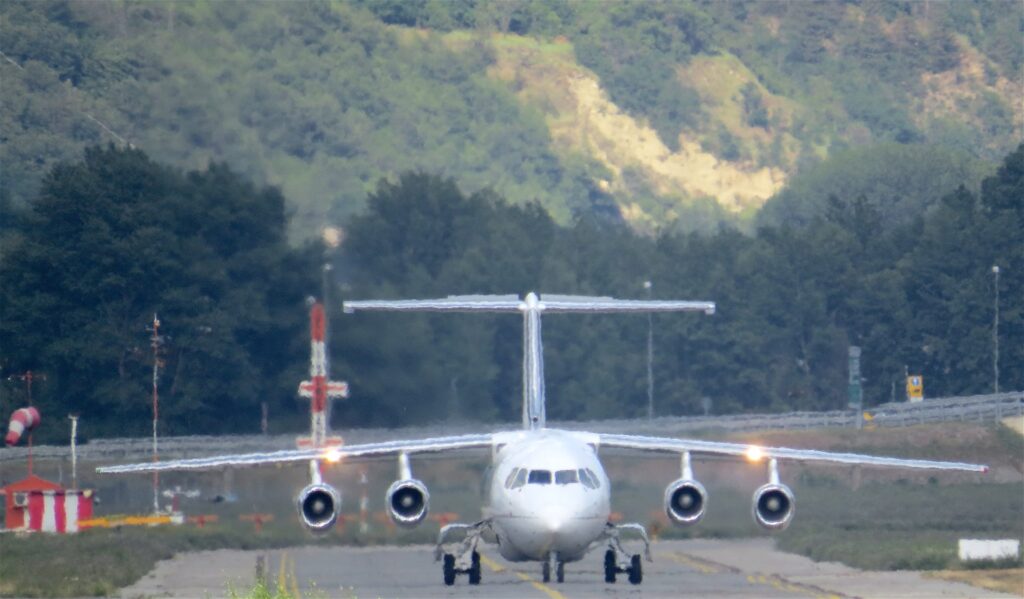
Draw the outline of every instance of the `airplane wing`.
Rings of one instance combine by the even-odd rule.
[[[108,466],[97,468],[97,472],[103,474],[139,473],[163,471],[208,470],[232,467],[249,467],[321,460],[329,463],[351,458],[397,455],[401,453],[412,455],[499,446],[518,437],[523,431],[510,431],[501,433],[468,435],[382,442],[346,446],[231,455]],[[988,472],[988,466],[969,463],[898,458],[826,451],[761,446],[749,444],[632,435],[574,432],[581,440],[603,448],[616,448],[646,452],[734,457],[756,462],[768,459],[916,469],[980,472]]]
[[[919,469],[982,472],[988,472],[988,466],[969,463],[897,458],[848,453],[839,453],[816,450],[770,447],[765,447],[749,444],[615,434],[587,434],[596,436],[600,447],[620,448],[642,451],[681,454],[688,452],[695,455],[714,455],[743,458],[755,462],[768,459],[788,460],[800,462],[819,462],[839,464]]]
[[[230,467],[249,467],[321,460],[330,463],[349,458],[410,454],[418,454],[477,448],[490,448],[496,441],[498,434],[475,434],[468,435],[382,442],[324,448],[316,448],[195,458],[99,467],[96,471],[101,474],[110,474],[219,469]]]

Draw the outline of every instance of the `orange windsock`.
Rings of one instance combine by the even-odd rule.
[[[38,425],[40,421],[40,415],[38,411],[35,407],[25,407],[14,411],[11,417],[5,441],[7,445],[14,445],[18,442],[25,431],[30,431]]]

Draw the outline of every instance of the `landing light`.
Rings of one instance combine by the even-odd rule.
[[[745,455],[748,460],[752,462],[757,462],[761,460],[764,456],[764,451],[759,447],[755,446],[751,446],[746,449]]]
[[[342,456],[340,451],[336,449],[329,449],[325,454],[324,458],[327,462],[332,463],[336,463],[340,461]]]

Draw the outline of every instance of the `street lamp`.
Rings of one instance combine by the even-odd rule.
[[[994,312],[993,335],[993,359],[994,393],[999,393],[999,336],[998,332],[999,324],[999,281],[1000,267],[994,264],[991,269],[994,276]]]
[[[650,311],[647,313],[648,325],[647,352],[647,389],[648,401],[647,414],[649,420],[653,420],[654,416],[653,391],[653,334],[652,315]],[[652,293],[652,283],[649,279],[643,282],[643,286],[647,293],[647,299],[650,300]]]
[[[330,262],[330,255],[334,251],[342,244],[345,238],[345,233],[342,228],[333,226],[327,226],[322,229],[321,234],[324,245],[324,262],[322,266],[322,300],[326,309],[329,300],[328,295],[330,272],[333,268]]]

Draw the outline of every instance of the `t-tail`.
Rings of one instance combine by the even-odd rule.
[[[419,300],[373,300],[344,302],[343,309],[346,314],[361,310],[386,311],[444,312],[500,312],[523,313],[523,429],[540,429],[546,426],[541,317],[542,313],[565,313],[572,312],[593,313],[698,311],[713,315],[715,308],[714,302],[691,301],[623,300],[605,297],[546,295],[542,299],[532,291],[523,298],[513,295],[491,295],[451,296],[441,299]]]

